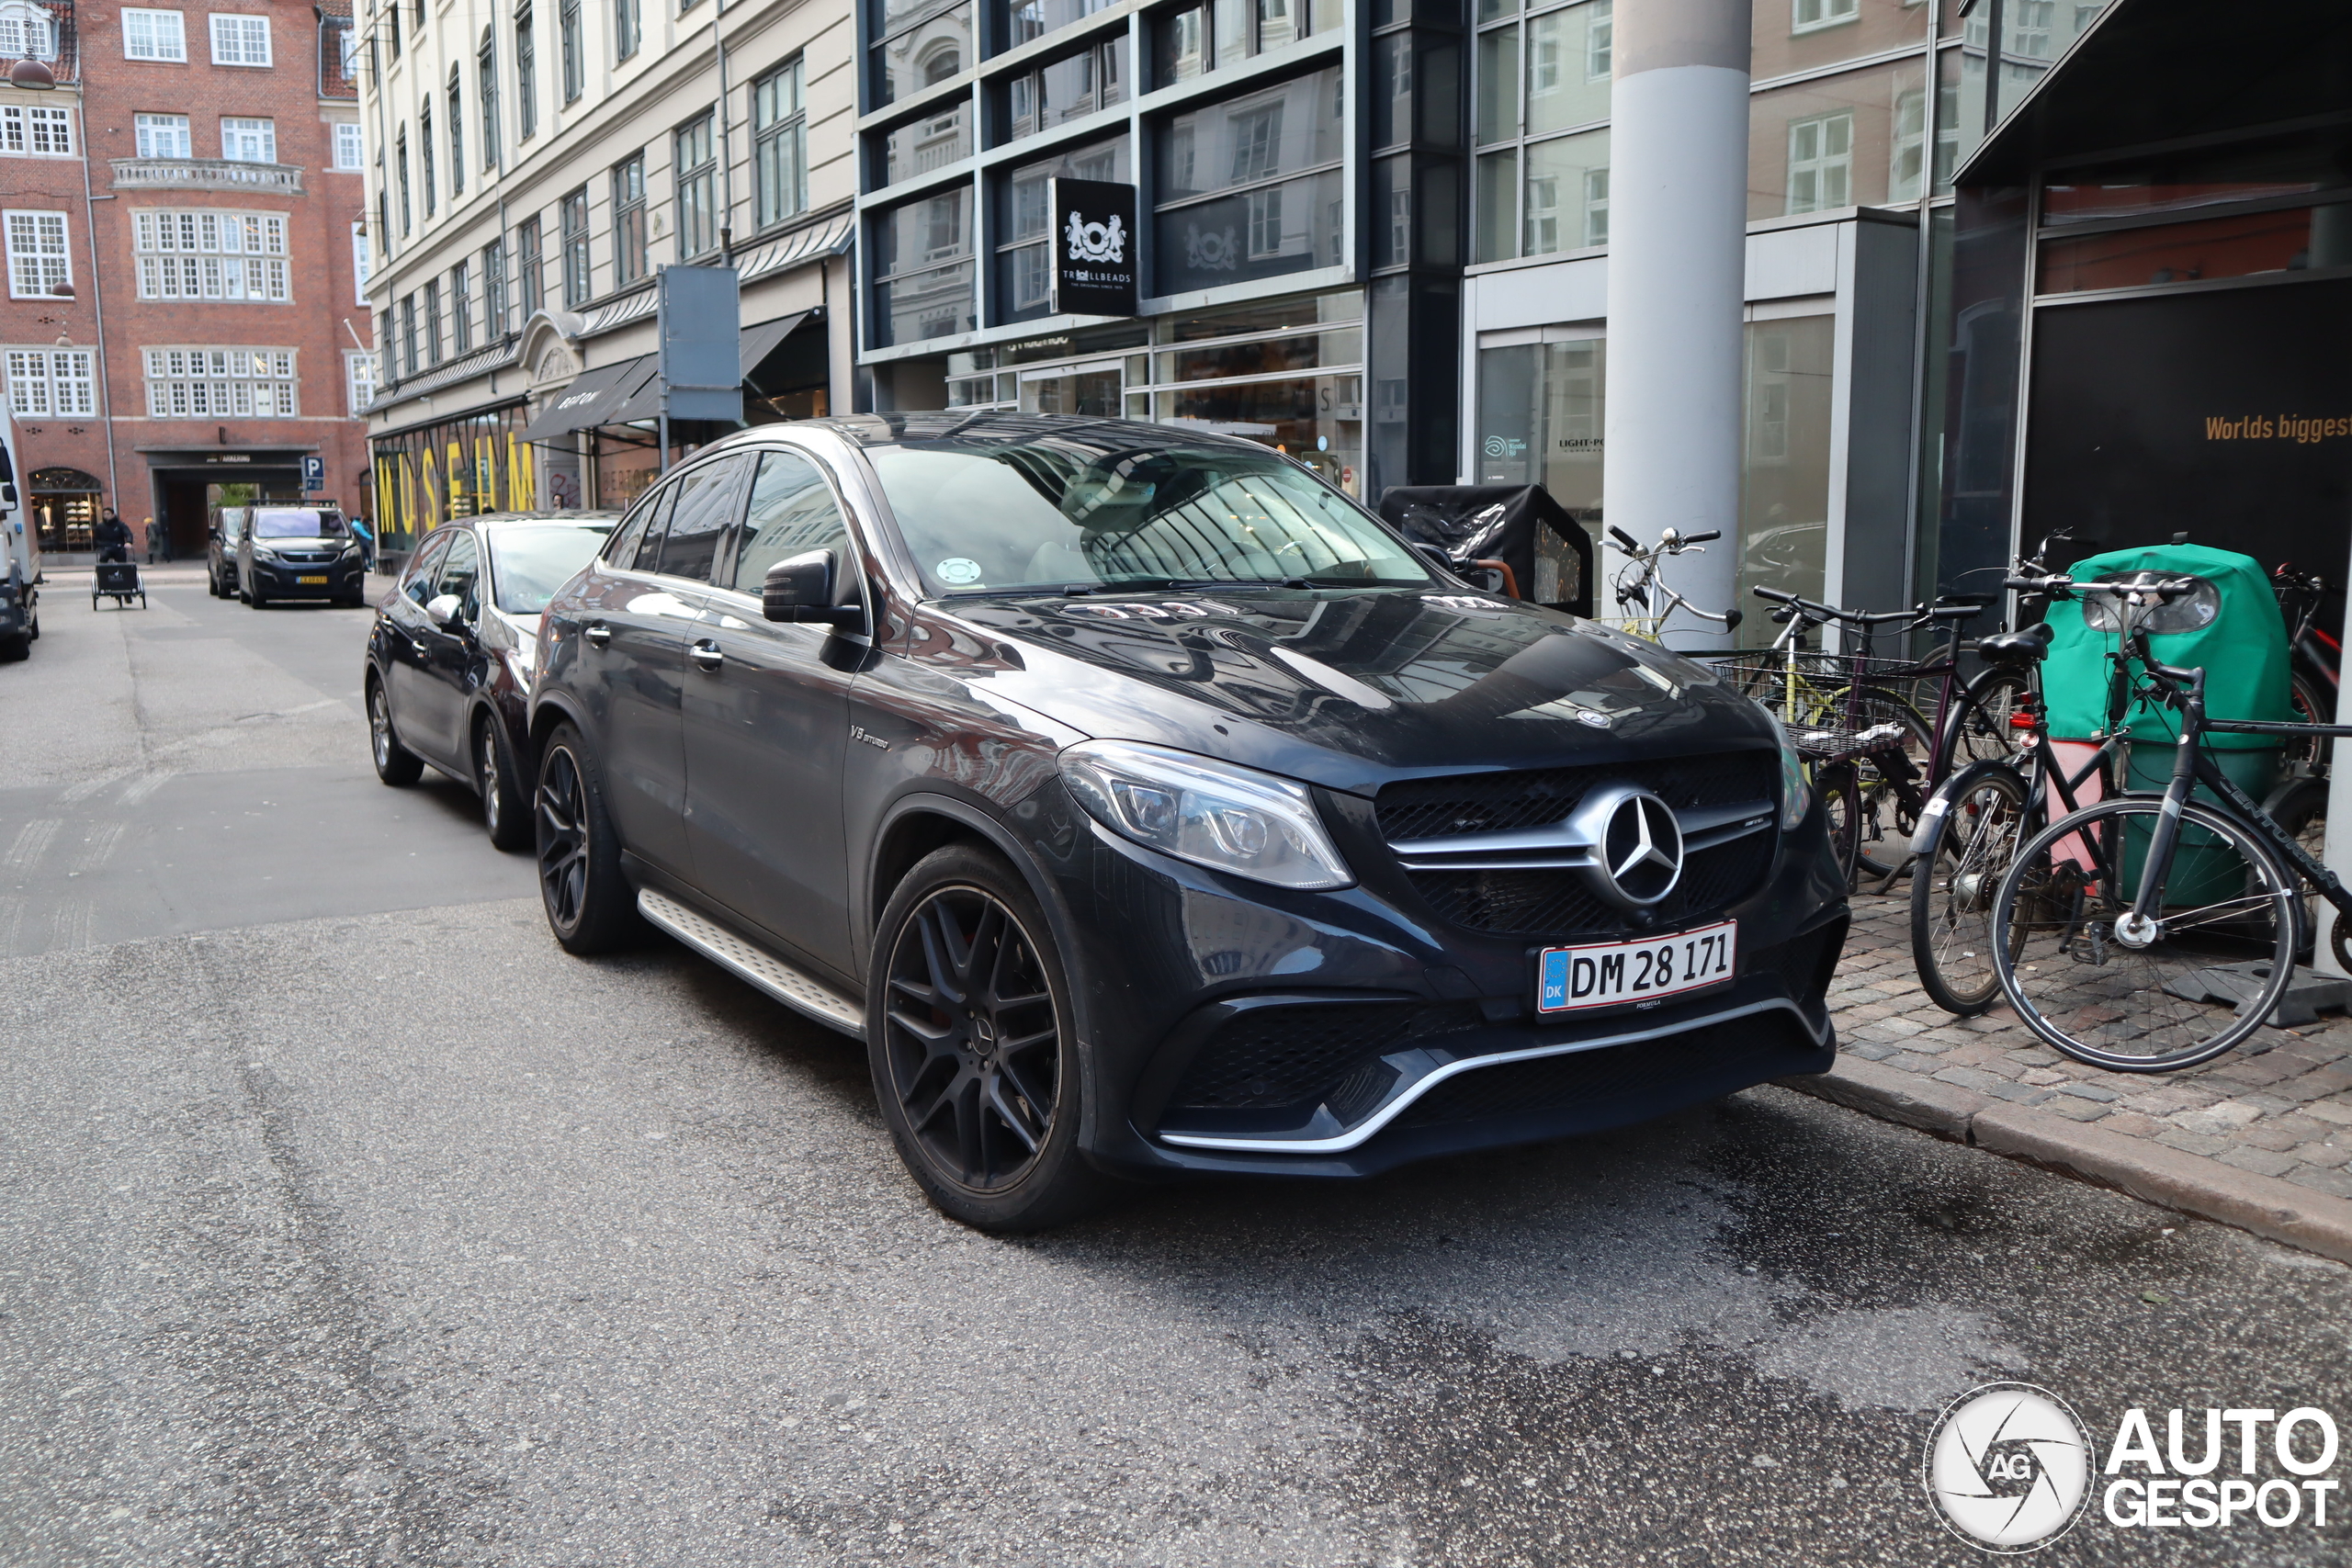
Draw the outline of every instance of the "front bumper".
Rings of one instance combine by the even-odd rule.
[[[254,581],[269,598],[347,598],[360,596],[365,591],[365,564],[360,558],[320,564],[256,562],[250,570]],[[324,581],[306,581],[302,579],[321,579]]]
[[[1451,928],[1381,875],[1335,894],[1294,893],[1226,877],[1143,851],[1077,817],[1056,867],[1077,946],[1070,978],[1085,997],[1092,1099],[1082,1139],[1096,1163],[1127,1175],[1208,1171],[1360,1177],[1433,1156],[1629,1125],[1781,1076],[1827,1070],[1836,1044],[1824,998],[1846,933],[1847,911],[1817,807],[1795,832],[1780,837],[1762,878],[1719,913],[1742,922],[1737,972],[1727,985],[1674,999],[1569,1019],[1536,1015],[1533,953],[1543,943]]]

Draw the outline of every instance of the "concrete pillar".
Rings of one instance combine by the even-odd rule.
[[[1633,0],[1616,11],[1613,67],[1603,520],[1647,546],[1669,525],[1684,535],[1720,528],[1724,539],[1668,567],[1668,581],[1694,604],[1714,612],[1732,607],[1736,559],[1742,436],[1742,326],[1747,204],[1751,0]],[[1676,646],[1701,647],[1726,640],[1719,631],[1683,616],[1668,628]],[[1622,562],[1612,547],[1607,550],[1603,581]]]

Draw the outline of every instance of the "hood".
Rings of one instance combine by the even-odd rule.
[[[1164,744],[1362,794],[1398,776],[1612,761],[1774,744],[1768,718],[1705,666],[1592,622],[1483,594],[1416,590],[1324,592],[1290,589],[1074,597],[1024,595],[957,600],[926,606],[906,644],[910,657],[1095,738]]]

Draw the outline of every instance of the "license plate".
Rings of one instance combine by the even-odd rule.
[[[1538,954],[1538,1012],[1550,1014],[1661,998],[1729,981],[1736,973],[1736,920],[1639,941],[1551,948]]]
[[[299,585],[325,585],[329,581],[328,575],[305,575],[298,577],[297,581]]]

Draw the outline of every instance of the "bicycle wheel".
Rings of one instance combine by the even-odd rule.
[[[2322,683],[2300,669],[2292,671],[2290,695],[2295,722],[2330,725],[2335,721],[2334,695]],[[2324,772],[2332,756],[2332,739],[2324,736],[2287,737],[2279,755],[2282,766],[2290,773]]]
[[[1831,845],[1843,881],[1850,886],[1854,877],[1860,817],[1860,784],[1858,772],[1851,763],[1840,762],[1823,765],[1815,775],[1814,786],[1822,802]]]
[[[2030,730],[2015,721],[2027,711],[2034,694],[2034,680],[2029,671],[1997,666],[1980,674],[1959,697],[1947,719],[1941,739],[1943,766],[1952,775],[1977,761],[2002,760],[2014,755]]]
[[[2014,771],[2002,763],[1983,763],[1950,780],[1928,807],[1928,827],[1912,874],[1910,920],[1914,963],[1924,988],[1939,1007],[1957,1016],[1973,1016],[1988,1009],[2000,991],[1992,958],[1991,911],[1995,893],[2031,821],[2024,783]]]
[[[2228,1051],[2264,1024],[2292,976],[2296,880],[2259,839],[2233,818],[2193,801],[2184,808],[2180,838],[2166,871],[2161,911],[2145,936],[2119,934],[2119,919],[2131,913],[2152,831],[2166,802],[2158,795],[2104,800],[2051,824],[2024,843],[2001,882],[1992,910],[1992,955],[2003,993],[2035,1033],[2069,1057],[2114,1071],[2158,1073],[2197,1065]]]
[[[2263,811],[2315,860],[2324,860],[2329,782],[2325,777],[2301,776],[2284,781],[2263,801]],[[2295,904],[2301,922],[2296,932],[2295,949],[2299,962],[2309,961],[2324,900],[2308,882],[2302,886]]]
[[[1882,688],[1866,687],[1855,694],[1854,722],[1859,730],[1893,723],[1903,731],[1899,743],[1868,753],[1857,761],[1861,783],[1861,809],[1858,837],[1857,864],[1860,872],[1884,879],[1898,871],[1910,860],[1909,840],[1917,825],[1917,812],[1927,797],[1933,739],[1926,720],[1905,699]],[[1911,775],[1909,800],[1891,777],[1890,756],[1898,750],[1907,762]]]

